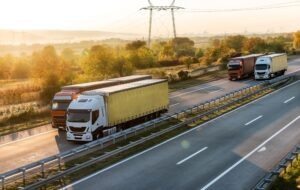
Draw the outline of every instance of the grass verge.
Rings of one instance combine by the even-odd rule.
[[[227,77],[227,70],[220,70],[222,71],[217,71],[208,73],[196,78],[191,78],[186,80],[174,82],[169,84],[169,92],[174,92],[174,91],[183,89],[206,83],[214,81],[221,79],[223,79]]]
[[[1,120],[0,127],[0,136],[2,136],[17,132],[34,128],[47,124],[49,124],[51,120],[50,115],[50,113],[48,109],[42,109],[44,110],[35,111],[31,110],[27,112],[27,111],[23,113],[17,115],[13,115],[8,118],[5,118]]]

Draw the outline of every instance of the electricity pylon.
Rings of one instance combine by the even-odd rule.
[[[179,7],[174,5],[175,4],[175,0],[172,0],[172,3],[168,6],[156,6],[150,1],[152,0],[148,0],[149,5],[150,6],[141,8],[141,10],[149,10],[150,12],[149,24],[148,41],[148,45],[150,48],[151,42],[152,25],[152,21],[153,11],[168,11],[170,10],[172,18],[173,27],[173,31],[174,37],[175,38],[177,37],[175,21],[175,16],[174,12],[175,10],[184,9],[183,7]]]

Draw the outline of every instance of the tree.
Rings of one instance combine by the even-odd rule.
[[[67,61],[62,59],[61,57],[57,55],[55,48],[52,46],[47,46],[39,52],[34,52],[32,55],[32,64],[33,68],[32,71],[32,76],[40,81],[42,85],[41,94],[41,98],[44,103],[49,103],[52,98],[57,91],[59,91],[60,87],[63,85],[71,83],[74,76],[70,65]]]
[[[285,38],[281,36],[278,37],[273,38],[269,38],[267,41],[267,50],[270,52],[276,52],[280,53],[281,52],[285,52],[285,46],[286,46],[285,42]]]
[[[196,58],[198,59],[203,57],[204,55],[204,50],[202,48],[198,48],[196,52]]]
[[[237,35],[233,36],[230,36],[226,38],[224,42],[226,47],[231,48],[229,49],[233,49],[237,52],[240,52],[241,54],[242,50],[242,49],[246,40],[246,37],[241,35]]]
[[[93,46],[90,50],[88,50],[82,60],[81,65],[85,73],[95,79],[102,78],[106,78],[111,75],[111,66],[113,65],[115,57],[113,49],[111,47],[103,45],[95,45],[97,46]]]
[[[134,41],[130,43],[126,44],[126,50],[132,50],[130,51],[135,50],[136,50],[146,47],[146,43],[145,41],[137,40],[138,41]]]
[[[245,40],[243,48],[243,51],[249,53],[262,53],[266,51],[266,47],[267,45],[265,41],[261,38],[257,37],[252,37],[254,38],[249,38]]]
[[[119,77],[130,75],[133,73],[134,69],[134,68],[126,56],[126,55],[122,54],[124,53],[117,55],[117,56],[112,67],[113,73],[117,73]]]
[[[295,49],[300,48],[300,30],[296,32],[295,32],[293,36],[294,37],[293,42],[293,46]]]
[[[151,50],[147,48],[140,48],[139,50],[132,52],[130,52],[129,58],[128,58],[131,64],[136,68],[142,69],[146,68],[150,68],[154,66],[156,62],[155,58]]]
[[[172,59],[174,57],[175,51],[174,53],[174,48],[171,43],[164,42],[166,43],[162,43],[162,49],[160,53],[160,60],[163,59]]]
[[[181,57],[179,60],[181,63],[185,65],[187,69],[190,69],[190,67],[193,62],[193,57],[185,56],[186,57]]]
[[[55,72],[59,69],[59,63],[60,61],[55,49],[53,46],[46,46],[42,51],[38,52],[34,52],[32,55],[32,66],[33,64],[32,72],[32,76],[39,79],[42,79],[45,78],[43,77],[48,75],[48,73]]]
[[[18,60],[14,65],[12,71],[12,78],[17,79],[24,79],[29,77],[30,72],[30,68],[31,68],[29,63],[24,60]]]
[[[10,79],[11,77],[12,71],[12,67],[15,61],[14,57],[12,55],[8,54],[8,55],[3,56],[5,57],[0,57],[0,79]]]
[[[59,91],[61,86],[59,77],[57,73],[51,72],[45,75],[42,81],[41,98],[41,100],[45,103],[49,103],[52,99],[55,93]]]
[[[180,37],[182,38],[175,38],[171,40],[171,46],[173,47],[175,54],[175,55],[177,58],[185,56],[195,56],[195,54],[194,41],[190,40],[191,39],[184,37]]]

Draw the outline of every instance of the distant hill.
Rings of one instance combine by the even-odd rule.
[[[22,44],[29,44],[62,43],[68,43],[84,41],[96,40],[102,40],[111,38],[132,39],[138,39],[143,36],[136,34],[118,33],[98,31],[72,31],[50,30],[26,30],[22,31],[8,30],[0,30],[0,44],[15,44],[13,45]]]

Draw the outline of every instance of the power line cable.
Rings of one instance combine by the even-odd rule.
[[[285,2],[273,4],[259,6],[257,7],[250,7],[240,8],[222,9],[189,9],[179,10],[179,12],[190,13],[196,12],[207,13],[224,12],[230,12],[247,11],[255,11],[271,9],[275,9],[292,7],[296,7],[300,6],[300,1],[293,1],[289,2]]]

